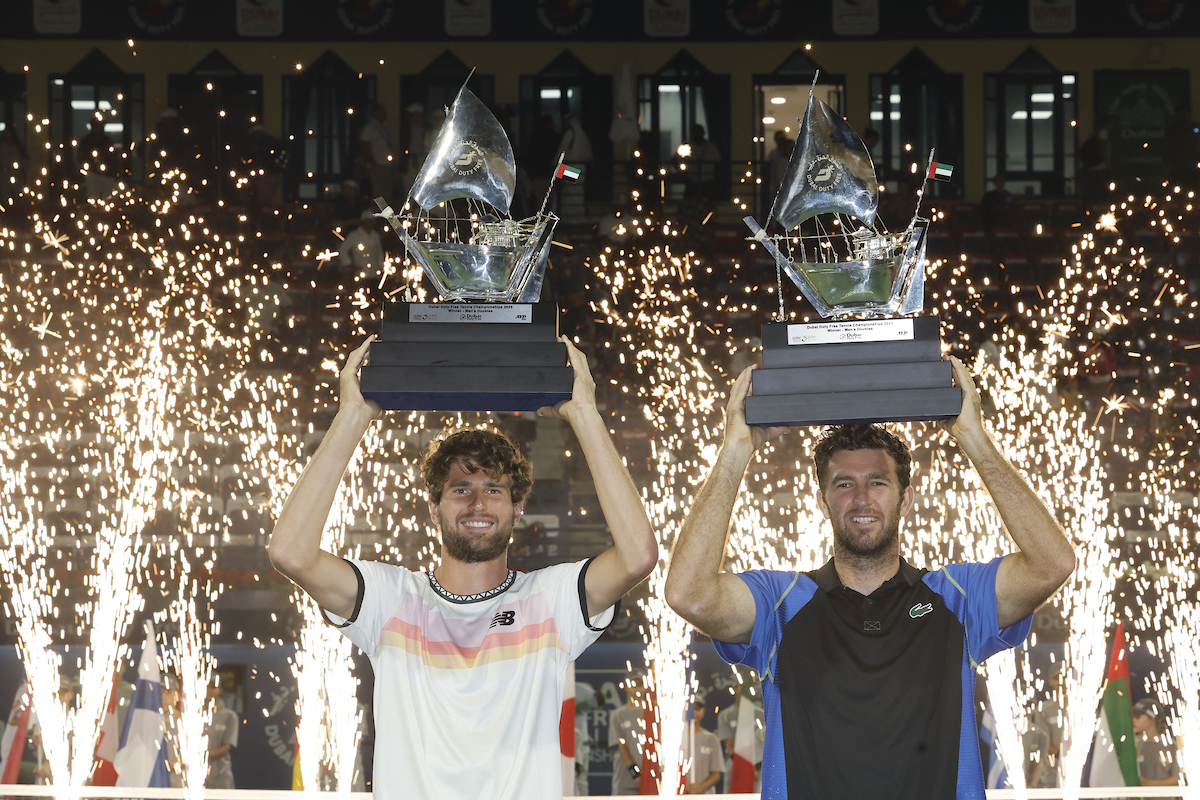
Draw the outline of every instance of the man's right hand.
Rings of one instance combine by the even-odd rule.
[[[752,373],[758,367],[750,366],[745,369],[732,384],[727,402],[725,418],[726,423],[725,436],[725,443],[748,445],[753,451],[761,447],[770,439],[787,433],[793,429],[785,426],[767,427],[747,425],[745,413],[745,402],[747,397],[752,395]]]
[[[382,413],[381,407],[373,401],[367,400],[362,396],[358,371],[369,355],[371,345],[377,337],[372,333],[358,348],[351,353],[340,373],[339,411],[352,414],[359,418],[364,417],[369,420],[379,417]]]

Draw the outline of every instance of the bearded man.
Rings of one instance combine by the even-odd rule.
[[[910,565],[900,555],[899,524],[914,503],[909,447],[884,427],[860,425],[829,428],[814,449],[819,506],[833,527],[833,558],[812,573],[755,570],[735,575],[721,571],[733,506],[753,451],[786,428],[749,428],[743,412],[753,367],[743,372],[729,392],[724,442],[713,470],[689,512],[673,552],[666,585],[666,599],[674,610],[713,638],[718,653],[728,662],[745,664],[758,672],[763,684],[765,735],[762,769],[762,798],[895,798],[899,800],[942,800],[985,797],[973,699],[976,669],[989,655],[1021,643],[1030,629],[1032,613],[1060,587],[1075,568],[1074,550],[1050,512],[1002,453],[983,426],[979,397],[967,368],[953,358],[955,378],[963,393],[963,412],[949,424],[949,432],[976,469],[1018,551],[986,563],[949,564],[933,572]]]
[[[658,561],[657,544],[638,492],[617,453],[595,402],[595,388],[584,356],[564,338],[575,374],[572,398],[537,413],[568,420],[587,460],[615,545],[592,559],[521,573],[508,567],[507,551],[532,485],[532,466],[507,437],[490,431],[464,430],[434,443],[422,464],[430,516],[442,534],[441,562],[426,574],[375,561],[341,558],[320,549],[320,537],[340,481],[355,449],[381,408],[362,397],[358,376],[373,337],[350,355],[340,377],[340,408],[320,447],[288,497],[268,546],[272,563],[316,600],[329,620],[368,655],[375,673],[374,708],[376,739],[373,791],[379,798],[562,798],[559,724],[567,667],[614,620],[620,598],[648,575]]]

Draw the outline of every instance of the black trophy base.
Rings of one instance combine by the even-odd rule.
[[[952,363],[942,360],[938,318],[930,316],[912,318],[912,338],[877,341],[854,341],[857,331],[866,331],[870,325],[851,321],[837,323],[845,335],[828,336],[829,323],[802,324],[772,323],[763,326],[763,367],[753,372],[753,394],[746,399],[746,421],[750,425],[791,427],[886,422],[935,421],[953,419],[962,411],[961,391],[953,385]],[[807,331],[820,329],[821,336],[806,336]],[[806,339],[820,339],[821,343],[800,343]]]
[[[439,308],[481,308],[464,304],[424,304],[390,303],[385,305],[381,340],[372,345],[370,363],[361,369],[360,382],[363,397],[379,404],[385,410],[422,411],[533,411],[571,398],[575,371],[566,365],[566,346],[557,340],[558,309],[554,303],[512,304],[527,311],[525,322],[489,322],[489,313],[457,315],[424,313]]]

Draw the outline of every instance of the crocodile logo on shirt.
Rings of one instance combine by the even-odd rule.
[[[916,603],[909,611],[910,617],[916,619],[934,611],[931,603]]]
[[[498,625],[507,626],[513,625],[515,621],[515,611],[510,610],[508,611],[500,612],[496,614],[489,628],[492,628]]]

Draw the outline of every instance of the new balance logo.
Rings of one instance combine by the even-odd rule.
[[[916,619],[934,611],[931,603],[927,603],[923,604],[919,603],[913,606],[909,611],[910,617]]]
[[[492,628],[498,625],[507,626],[513,625],[515,621],[515,611],[509,610],[511,611],[498,612],[495,616],[489,628]]]

